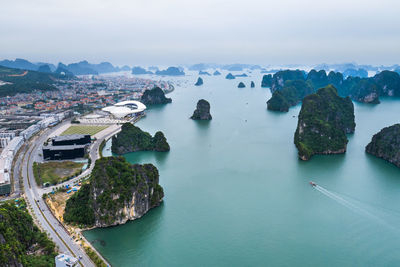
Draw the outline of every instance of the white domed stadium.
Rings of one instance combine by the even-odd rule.
[[[143,115],[146,109],[146,106],[142,103],[138,101],[132,100],[127,100],[129,101],[125,101],[117,103],[112,106],[107,106],[109,107],[102,108],[102,110],[108,113],[117,119],[125,119],[137,117]]]

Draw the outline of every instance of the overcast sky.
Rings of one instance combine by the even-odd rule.
[[[110,61],[115,64],[141,65],[158,64],[186,64],[202,62],[231,63],[284,64],[304,64],[353,62],[375,64],[391,64],[400,63],[400,0],[302,0],[240,0],[204,0],[200,1],[182,0],[6,0],[0,0],[0,59],[21,57],[34,61],[48,61],[54,63],[61,61],[65,63],[86,59],[92,62]]]

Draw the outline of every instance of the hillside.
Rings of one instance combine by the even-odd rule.
[[[159,184],[159,174],[157,168],[151,164],[146,164],[142,165],[129,163],[122,157],[106,157],[97,160],[88,184],[83,185],[80,190],[67,200],[64,216],[64,220],[68,223],[84,225],[89,226],[104,227],[125,223],[129,220],[134,220],[141,217],[151,209],[161,204],[164,194],[163,189]]]
[[[24,205],[22,203],[18,209],[14,204],[8,203],[0,204],[0,266],[46,266],[51,267],[55,265],[54,257],[56,256],[54,243],[48,239],[47,235],[39,230],[33,222],[32,218],[25,209],[20,207]]]
[[[45,91],[56,90],[55,86],[52,84],[55,84],[57,79],[63,79],[64,76],[57,74],[52,74],[29,70],[23,70],[4,67],[0,65],[0,81],[7,83],[0,86],[0,97],[5,96],[10,96],[14,95],[18,93],[29,93],[35,90]]]

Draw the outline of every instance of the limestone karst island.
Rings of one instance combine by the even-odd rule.
[[[37,1],[20,0],[1,2],[0,52],[0,267],[111,267],[284,266],[372,267],[400,266],[400,206],[400,1],[390,0],[350,1],[299,1],[293,0],[203,1],[45,0]]]

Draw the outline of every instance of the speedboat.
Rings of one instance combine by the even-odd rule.
[[[311,181],[309,183],[311,186],[316,187],[317,185],[315,182]]]

